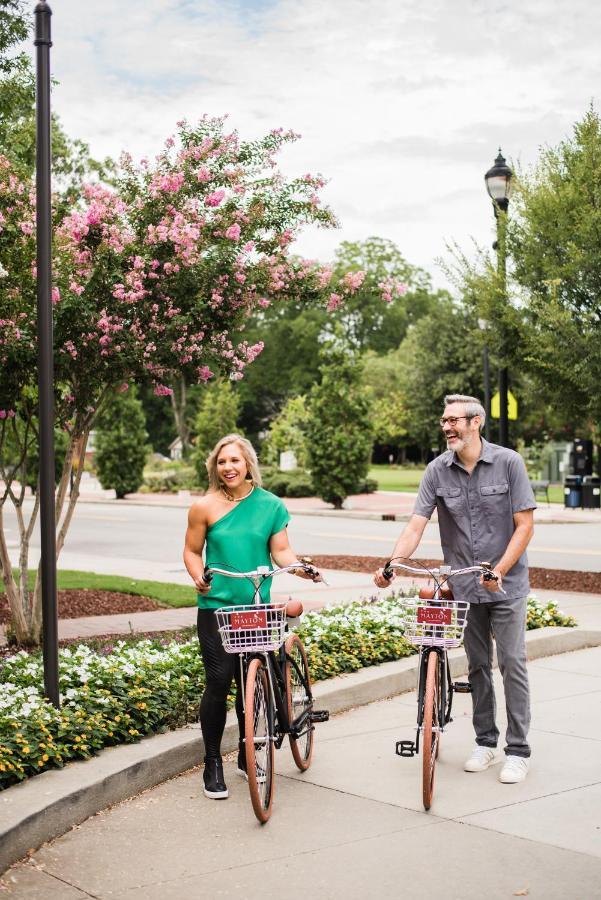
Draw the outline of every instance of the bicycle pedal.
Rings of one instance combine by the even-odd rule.
[[[329,710],[312,710],[310,716],[311,714],[311,723],[320,722],[327,722],[329,719]]]
[[[453,687],[455,692],[460,693],[472,693],[472,687],[470,682],[454,682]]]
[[[417,748],[415,742],[408,740],[402,740],[396,742],[396,754],[402,757],[413,757],[417,752]]]

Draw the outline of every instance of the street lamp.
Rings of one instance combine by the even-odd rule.
[[[38,346],[40,514],[43,644],[44,681],[46,697],[58,708],[60,704],[59,687],[55,514],[54,401],[53,328],[51,295],[52,281],[51,139],[50,86],[51,9],[44,0],[40,0],[35,8],[36,86],[36,194],[37,302]]]
[[[485,174],[486,189],[493,202],[497,231],[497,239],[493,247],[497,252],[497,267],[500,278],[503,297],[506,300],[506,237],[507,215],[512,185],[513,173],[499,149],[499,153],[493,165]],[[503,359],[503,364],[499,371],[499,397],[500,407],[499,430],[499,445],[508,447],[508,371]]]

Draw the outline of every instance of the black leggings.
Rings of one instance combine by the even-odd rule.
[[[236,684],[236,710],[241,740],[244,733],[244,716],[240,683],[240,674],[239,655],[225,653],[217,626],[217,620],[213,610],[198,608],[197,629],[201,652],[206,674],[206,686],[200,704],[200,721],[205,747],[206,757],[220,757],[220,745],[226,721],[227,707],[227,697],[234,677]]]

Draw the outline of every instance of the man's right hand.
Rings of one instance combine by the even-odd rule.
[[[383,568],[378,568],[374,574],[374,582],[378,588],[385,588],[389,586],[394,579],[395,575],[393,572],[390,578],[385,578],[383,574]]]

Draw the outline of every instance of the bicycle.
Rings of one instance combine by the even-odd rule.
[[[253,604],[224,607],[216,610],[219,632],[226,652],[239,655],[245,719],[244,739],[248,785],[254,813],[261,824],[266,823],[271,815],[274,791],[274,750],[279,749],[288,734],[294,763],[300,771],[307,771],[313,756],[315,723],[328,721],[329,711],[314,709],[307,658],[303,644],[297,635],[288,631],[303,612],[302,604],[298,601],[263,604],[259,589],[265,580],[279,574],[301,568],[323,581],[317,570],[303,562],[271,570],[265,565],[250,572],[233,572],[212,566],[205,569],[205,579],[209,583],[214,574],[237,578],[249,578],[254,584],[255,591]]]
[[[419,649],[417,700],[418,706],[416,741],[402,740],[396,742],[396,753],[402,757],[412,757],[420,752],[420,734],[422,738],[422,790],[423,804],[426,811],[430,809],[433,797],[435,768],[439,750],[440,737],[451,720],[453,693],[472,693],[469,682],[452,681],[448,650],[461,646],[470,602],[454,599],[451,589],[443,586],[453,577],[475,573],[481,574],[485,580],[497,580],[489,562],[454,570],[446,564],[436,568],[410,566],[391,559],[384,565],[382,575],[389,580],[396,569],[419,575],[429,575],[436,587],[420,589],[417,597],[403,598],[404,635],[407,640]]]

